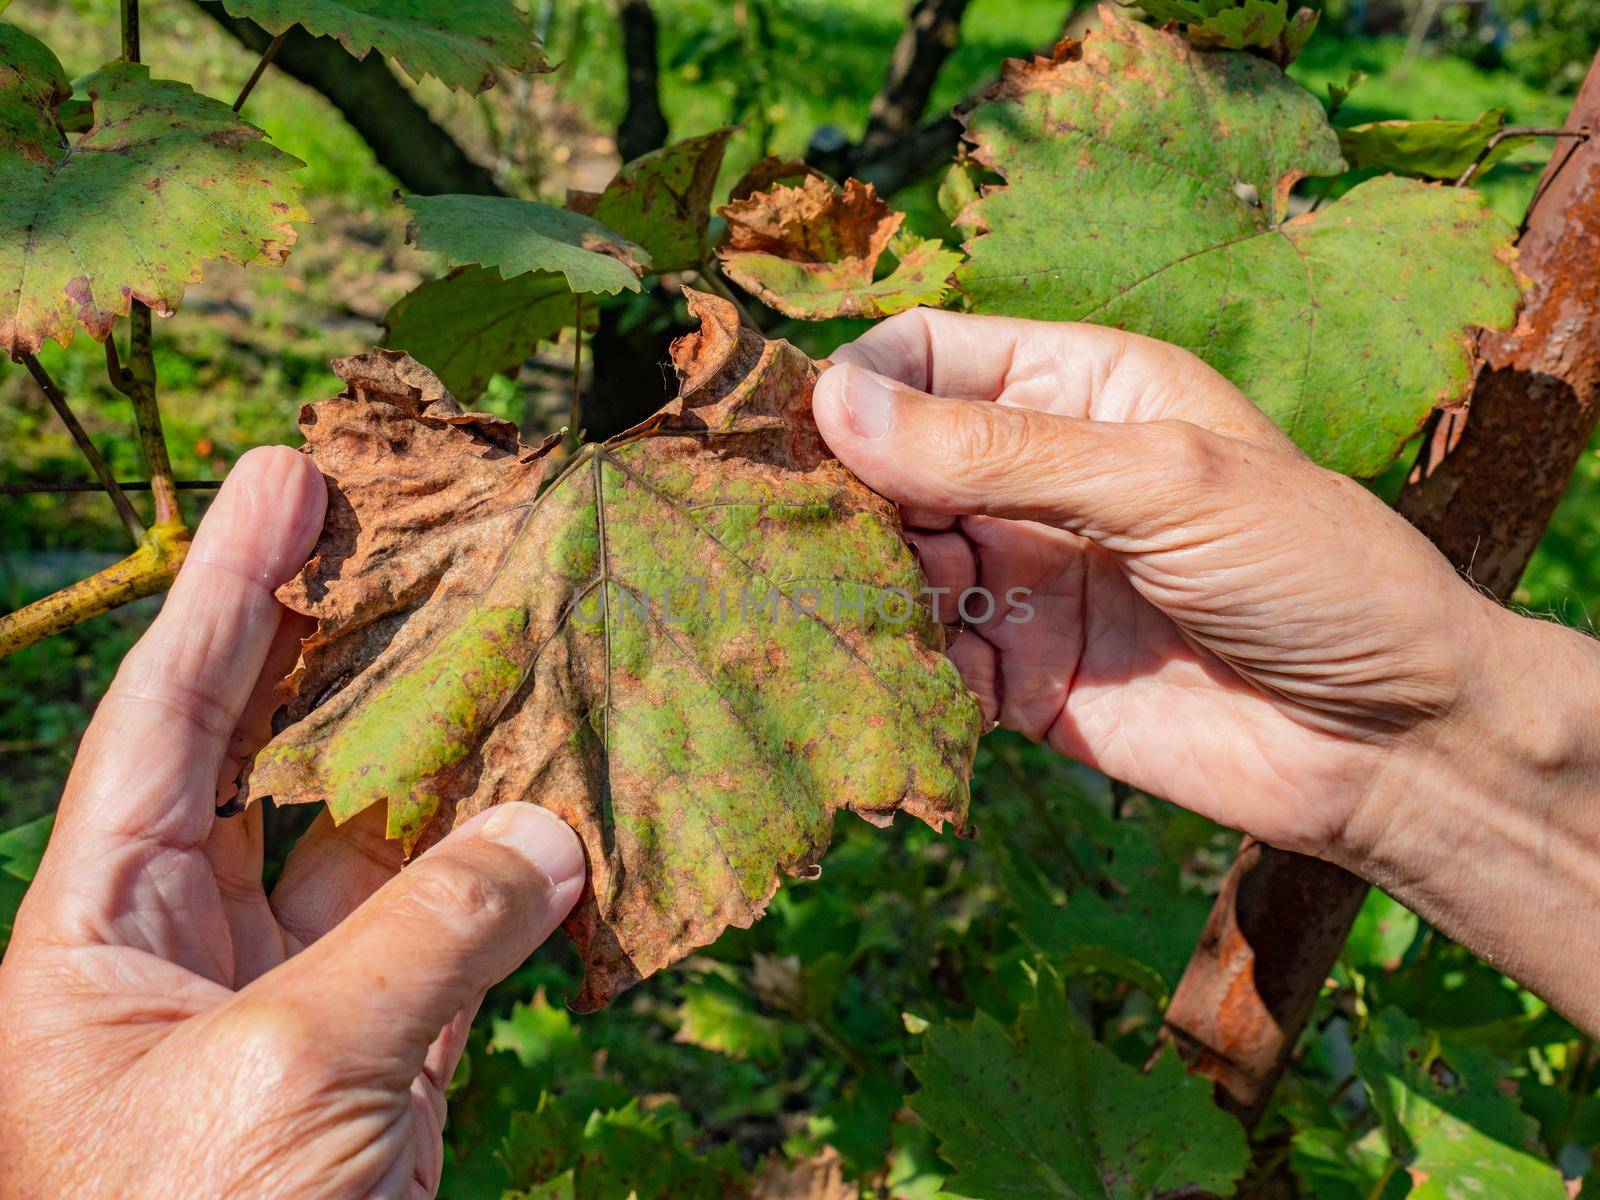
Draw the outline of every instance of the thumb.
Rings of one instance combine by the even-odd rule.
[[[241,992],[243,1001],[281,1011],[286,1006],[317,1016],[317,1044],[331,1057],[346,1049],[396,1072],[396,1078],[408,1082],[421,1068],[427,1048],[454,1015],[511,972],[549,936],[578,900],[585,878],[584,855],[576,834],[556,815],[535,805],[509,802],[469,819],[395,876],[324,937]]]
[[[945,515],[980,514],[1055,524],[1119,549],[1130,549],[1202,510],[1213,511],[1247,455],[1270,453],[1181,420],[1126,423],[1080,419],[987,401],[953,400],[931,396],[853,364],[838,364],[823,372],[813,392],[813,413],[825,440],[838,458],[869,486],[905,507]]]

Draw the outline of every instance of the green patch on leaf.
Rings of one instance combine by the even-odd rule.
[[[465,195],[411,196],[404,201],[413,216],[407,235],[419,248],[442,252],[454,265],[473,264],[496,269],[505,280],[535,271],[560,274],[573,292],[608,294],[640,290],[639,278],[648,260],[647,252],[589,216],[543,203],[512,198]]]
[[[0,348],[15,356],[36,352],[47,339],[68,343],[80,325],[101,340],[136,299],[169,316],[206,259],[281,264],[297,236],[291,222],[305,220],[290,172],[302,164],[263,141],[261,131],[239,119],[228,107],[176,82],[152,79],[144,65],[113,62],[79,82],[93,103],[94,125],[74,141],[59,124],[58,108],[72,93],[58,62],[42,44],[13,26],[0,24]]]
[[[542,47],[523,11],[511,0],[224,0],[224,7],[235,16],[252,19],[275,36],[298,24],[314,35],[336,38],[355,58],[362,59],[373,49],[397,62],[415,81],[432,75],[450,87],[476,93],[494,85],[497,70],[516,72],[543,70],[545,63]]]
[[[1109,1049],[1093,1040],[1069,1007],[1062,980],[1047,968],[1038,980],[1035,1000],[1009,1030],[983,1012],[968,1027],[936,1026],[926,1035],[924,1052],[910,1061],[922,1087],[910,1104],[938,1138],[940,1155],[956,1169],[945,1188],[960,1195],[1028,1200],[1132,1200],[1167,1194],[1231,1195],[1249,1159],[1243,1130],[1233,1118],[1216,1107],[1206,1080],[1188,1076],[1174,1053],[1164,1052],[1147,1074],[1119,1060]]]
[[[1511,263],[1513,231],[1472,192],[1386,176],[1370,180],[1314,212],[1290,217],[1288,194],[1299,178],[1343,172],[1338,140],[1317,100],[1264,59],[1240,52],[1199,52],[1177,35],[1112,18],[1105,30],[1055,59],[1010,65],[996,94],[967,117],[973,158],[1007,181],[964,209],[970,259],[956,277],[973,310],[1047,319],[1087,320],[1161,338],[1190,349],[1230,378],[1320,463],[1348,474],[1372,475],[1383,469],[1433,406],[1458,401],[1471,381],[1471,328],[1509,326],[1521,293]]]

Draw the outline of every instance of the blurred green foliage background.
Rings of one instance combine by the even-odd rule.
[[[1163,995],[1188,956],[1234,836],[1002,735],[981,748],[973,810],[984,837],[966,844],[905,825],[883,834],[845,817],[821,887],[784,887],[769,919],[630,993],[614,1010],[578,1021],[560,1006],[576,966],[564,948],[543,954],[489,997],[455,1093],[447,1197],[499,1197],[518,1149],[513,1112],[532,1112],[545,1092],[545,1123],[574,1122],[572,1139],[678,1165],[686,1179],[712,1178],[718,1161],[749,1167],[776,1150],[801,1158],[831,1146],[849,1173],[883,1196],[934,1197],[943,1173],[926,1131],[902,1113],[917,1028],[984,1009],[1007,1020],[1033,992],[1027,965],[1041,952],[1066,969],[1070,996],[1102,1042],[1131,1064],[1147,1055]],[[179,478],[218,479],[246,448],[295,440],[298,407],[337,390],[326,360],[374,343],[384,311],[439,264],[406,246],[392,178],[326,100],[278,72],[267,73],[246,114],[304,162],[305,202],[315,218],[282,271],[213,267],[173,320],[157,324],[163,410]],[[1357,1138],[1363,1115],[1349,1093],[1352,1030],[1386,1005],[1501,1053],[1546,1151],[1576,1178],[1600,1129],[1594,1048],[1529,995],[1377,894],[1358,925],[1298,1070],[1264,1130],[1253,1187],[1263,1196],[1293,1161],[1303,1184],[1309,1148],[1289,1137],[1289,1123]],[[764,152],[800,156],[821,125],[858,136],[905,17],[896,0],[659,0],[662,102],[674,138],[740,122],[726,170],[730,180]],[[1591,0],[1495,0],[1491,3],[1328,0],[1323,28],[1291,72],[1317,93],[1365,72],[1337,123],[1506,111],[1512,124],[1559,125],[1600,37],[1600,5]],[[614,8],[603,0],[577,0],[534,7],[558,72],[465,99],[428,82],[412,89],[460,143],[518,193],[560,200],[568,186],[595,189],[614,171],[625,80]],[[0,830],[51,811],[95,701],[159,601],[149,600],[0,661]],[[121,555],[123,536],[103,496],[0,496],[0,605],[15,607]],[[1585,628],[1600,591],[1600,458],[1590,449],[1515,599],[1529,611]],[[930,109],[948,107],[993,77],[1001,59],[1047,48],[1079,9],[1060,0],[972,0]],[[148,0],[144,43],[154,71],[231,99],[255,61],[186,0]],[[0,363],[0,484],[89,478],[65,433],[21,367]],[[105,384],[98,345],[85,338],[40,354],[121,479],[142,475],[125,401]],[[101,0],[13,0],[6,17],[46,39],[76,76],[116,54],[116,7]],[[516,379],[496,378],[486,405],[522,423],[530,440],[562,424],[565,351],[551,350]],[[1519,219],[1550,149],[1533,146],[1491,171],[1480,184],[1500,212]],[[925,180],[894,198],[929,234],[946,233]],[[793,333],[819,353],[853,331],[838,323]]]

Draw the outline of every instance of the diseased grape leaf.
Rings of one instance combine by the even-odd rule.
[[[1213,1102],[1209,1082],[1186,1074],[1175,1053],[1167,1049],[1146,1074],[1120,1061],[1108,1047],[1094,1041],[1071,1010],[1061,979],[1046,966],[1038,978],[1034,1004],[1024,1008],[1011,1030],[981,1011],[969,1027],[935,1025],[925,1034],[924,1051],[910,1063],[922,1086],[910,1105],[939,1138],[939,1154],[956,1169],[944,1188],[959,1195],[1004,1200],[1139,1200],[1158,1195],[1231,1194],[1249,1159],[1243,1128]]]
[[[968,775],[982,718],[943,650],[942,627],[920,599],[923,580],[892,505],[860,484],[827,452],[808,410],[817,366],[792,346],[741,329],[732,304],[689,292],[701,329],[674,344],[681,395],[636,430],[583,451],[545,487],[546,450],[522,447],[510,422],[460,411],[429,371],[392,351],[336,361],[347,391],[301,414],[310,453],[330,484],[330,513],[314,559],[278,594],[293,609],[320,618],[288,683],[282,730],[258,756],[244,783],[246,798],[326,802],[336,822],[383,802],[390,835],[415,848],[476,811],[508,799],[550,806],[580,832],[591,881],[567,925],[586,963],[579,1008],[589,1008],[763,912],[781,873],[813,873],[841,807],[883,824],[901,809],[935,825],[965,826]]]
[[[1339,174],[1345,167],[1320,103],[1266,60],[1245,53],[1195,50],[1179,35],[1124,21],[1107,10],[1105,29],[1052,58],[1009,64],[995,93],[966,118],[972,158],[1005,178],[961,213],[969,257],[956,279],[976,311],[1058,320],[1087,320],[1157,337],[1189,348],[1228,376],[1320,463],[1349,474],[1370,475],[1381,471],[1433,406],[1459,400],[1470,381],[1472,326],[1508,327],[1521,294],[1511,262],[1514,231],[1470,191],[1392,177],[1376,177],[1310,214],[1289,216],[1289,191],[1302,176]]]
[[[290,222],[307,219],[289,172],[303,164],[263,141],[261,131],[239,119],[226,105],[196,93],[187,85],[151,78],[145,65],[111,62],[79,83],[93,103],[94,125],[77,140],[69,139],[56,114],[72,92],[58,61],[42,43],[10,25],[0,24],[0,347],[15,357],[36,351],[49,338],[67,345],[80,325],[101,340],[136,298],[163,315],[172,315],[188,284],[199,280],[202,260],[220,258],[242,263],[282,263],[298,235]]]
[[[1380,1011],[1355,1045],[1356,1069],[1362,1079],[1391,1154],[1400,1160],[1413,1185],[1407,1194],[1415,1200],[1467,1200],[1490,1196],[1517,1197],[1521,1200],[1560,1200],[1567,1195],[1560,1171],[1534,1152],[1537,1125],[1501,1086],[1502,1071],[1493,1056],[1482,1048],[1428,1034],[1406,1013],[1392,1008]]]
[[[232,15],[251,19],[276,36],[298,23],[313,35],[336,38],[358,60],[374,49],[398,63],[413,80],[432,75],[450,87],[476,93],[494,85],[496,69],[518,72],[546,70],[542,47],[522,10],[511,0],[222,0]]]
[[[701,265],[707,254],[707,232],[711,218],[711,200],[731,128],[723,128],[675,143],[625,164],[604,190],[586,206],[572,205],[645,249],[651,273],[691,270]]]
[[[1447,181],[1459,179],[1482,156],[1480,171],[1486,171],[1535,139],[1529,136],[1510,136],[1492,142],[1504,127],[1505,109],[1488,110],[1472,121],[1457,120],[1381,121],[1337,130],[1342,153],[1352,169],[1372,169]]]
[[[949,291],[949,277],[962,257],[936,239],[918,239],[899,232],[905,214],[891,211],[871,185],[848,179],[842,189],[817,176],[808,176],[796,187],[779,184],[723,206],[719,211],[728,223],[728,240],[718,251],[725,273],[754,295],[789,316],[815,320],[837,317],[882,317],[922,304],[935,304]],[[887,249],[899,261],[883,278],[873,278],[879,261]]]
[[[540,342],[555,338],[578,318],[575,295],[561,275],[535,271],[504,279],[493,269],[468,265],[422,285],[396,301],[385,316],[384,346],[404,350],[436,373],[452,396],[464,402],[479,398],[494,373],[513,374]],[[582,313],[586,330],[595,328],[598,308],[589,304]]]
[[[454,265],[474,264],[496,269],[505,280],[532,271],[559,273],[574,292],[606,294],[640,290],[639,278],[649,258],[643,248],[621,237],[590,216],[538,202],[505,197],[449,194],[433,196],[409,196],[404,200],[413,217],[406,234],[419,248],[442,252]]]

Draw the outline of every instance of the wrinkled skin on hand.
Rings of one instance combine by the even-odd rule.
[[[224,820],[214,815],[219,779],[231,786],[243,756],[264,742],[275,699],[270,687],[292,663],[302,629],[271,593],[302,564],[323,521],[323,480],[303,455],[278,447],[245,455],[218,496],[158,620],[124,662],[83,740],[41,869],[23,904],[0,973],[1,1197],[39,1200],[151,1197],[432,1197],[442,1168],[443,1095],[483,990],[511,971],[560,921],[582,890],[583,860],[574,834],[551,814],[527,804],[506,805],[461,827],[401,872],[399,847],[383,840],[381,817],[334,828],[324,813],[293,852],[271,896],[263,890],[261,812]]]
[[[1285,848],[1341,855],[1347,824],[1401,746],[1427,740],[1440,720],[1470,702],[1479,670],[1478,638],[1501,611],[1467,587],[1427,541],[1358,483],[1319,468],[1225,379],[1185,350],[1107,328],[917,311],[886,321],[840,352],[818,385],[813,409],[832,450],[870,485],[899,503],[932,584],[952,589],[943,617],[956,620],[955,598],[964,588],[1030,589],[1031,621],[1005,606],[963,632],[950,652],[990,718],[1112,775]]]

